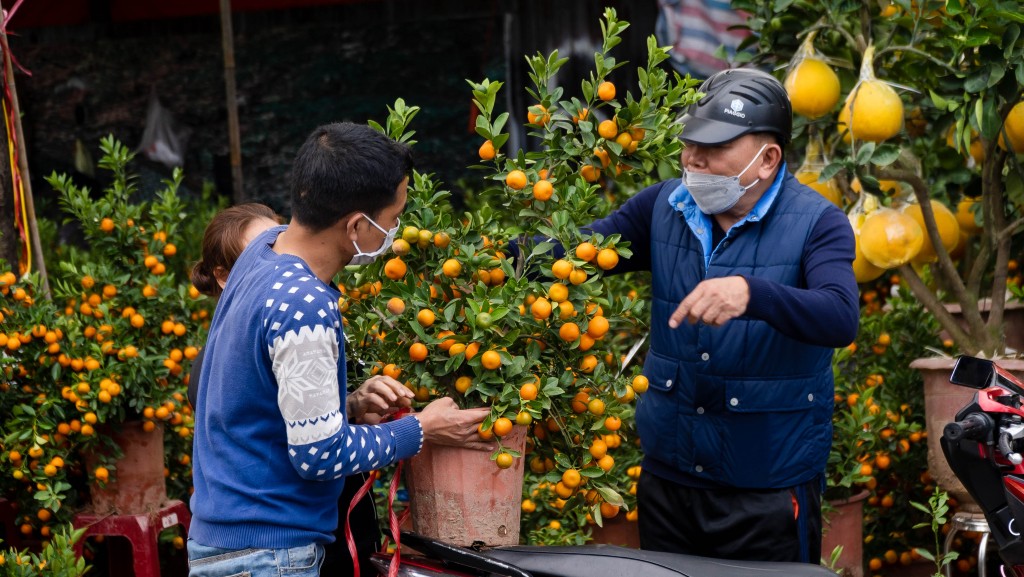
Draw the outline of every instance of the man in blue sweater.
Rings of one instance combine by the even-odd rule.
[[[340,292],[331,280],[344,266],[370,263],[390,247],[405,205],[411,157],[408,149],[365,126],[344,123],[322,126],[312,133],[297,154],[292,173],[292,221],[287,227],[273,227],[255,238],[237,260],[218,303],[208,337],[195,407],[193,516],[188,547],[191,577],[264,576],[318,576],[325,543],[332,542],[339,515],[337,501],[347,475],[376,469],[417,454],[424,441],[492,450],[477,437],[476,426],[487,416],[488,409],[459,410],[450,397],[433,402],[417,414],[381,424],[381,418],[410,405],[411,392],[397,380],[376,375],[346,397],[344,334],[338,303]]]
[[[783,150],[791,137],[792,109],[782,85],[768,74],[739,68],[712,75],[699,89],[707,95],[684,114],[683,176],[645,189],[614,213],[589,227],[602,235],[618,234],[631,243],[632,256],[612,271],[652,270],[651,346],[643,370],[651,387],[638,403],[637,422],[645,457],[638,487],[639,530],[643,548],[737,559],[820,562],[820,497],[831,439],[834,382],[831,367],[833,348],[845,346],[855,338],[858,326],[858,294],[853,272],[854,235],[844,213],[787,173]]]

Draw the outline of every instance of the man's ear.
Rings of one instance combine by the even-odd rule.
[[[763,180],[771,178],[782,164],[784,159],[782,149],[778,144],[771,142],[765,149],[762,157],[762,161],[758,170],[758,177]]]
[[[342,228],[344,235],[354,241],[358,239],[357,227],[360,221],[363,220],[362,214],[356,211],[345,216],[339,221],[338,226]]]

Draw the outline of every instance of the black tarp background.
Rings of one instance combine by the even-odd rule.
[[[464,78],[506,80],[504,103],[516,118],[510,124],[522,124],[529,101],[524,88],[528,79],[524,55],[556,49],[571,59],[557,78],[569,95],[579,95],[579,83],[593,68],[593,53],[600,44],[599,19],[606,6],[616,7],[620,18],[632,22],[615,56],[632,62],[613,76],[618,86],[636,86],[636,67],[644,62],[646,37],[653,33],[657,9],[655,0],[611,2],[534,0],[468,2],[463,0],[393,0],[235,13],[235,52],[245,191],[248,196],[287,214],[287,176],[292,156],[311,129],[324,121],[381,119],[397,97],[423,109],[412,126],[417,132],[416,156],[418,169],[438,174],[452,190],[473,189],[477,175],[464,167],[477,161],[478,136],[470,131],[471,95]],[[49,214],[56,211],[54,194],[41,178],[54,170],[74,173],[74,144],[80,138],[97,158],[99,138],[111,133],[133,148],[141,138],[149,94],[155,90],[163,103],[191,133],[184,167],[187,189],[198,191],[205,180],[214,182],[220,194],[230,195],[230,173],[219,19],[216,15],[122,22],[109,17],[109,3],[89,2],[92,19],[84,24],[16,29],[10,40],[13,54],[34,74],[17,76],[37,205]],[[168,176],[168,169],[141,159],[137,164],[144,183]],[[96,188],[103,184],[78,173],[79,180]],[[524,130],[512,140],[521,144]]]

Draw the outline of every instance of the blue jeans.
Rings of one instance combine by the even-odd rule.
[[[253,548],[236,550],[207,547],[189,538],[187,545],[190,570],[189,577],[319,577],[325,549],[319,543],[284,549],[257,549]]]

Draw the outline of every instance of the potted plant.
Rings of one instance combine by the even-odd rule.
[[[1019,154],[1024,153],[1024,54],[1018,41],[1022,24],[1020,14],[1003,2],[894,1],[853,3],[830,0],[821,2],[739,1],[735,6],[750,11],[758,60],[786,64],[787,85],[796,111],[803,112],[795,130],[803,139],[822,134],[832,161],[820,170],[819,183],[829,182],[843,192],[858,239],[856,272],[860,281],[871,282],[892,268],[898,271],[902,285],[932,313],[959,353],[1003,358],[1000,363],[1013,370],[1024,370],[1024,362],[1010,359],[1022,341],[1008,333],[1007,316],[1017,314],[1017,304],[1008,304],[1009,263],[1024,231],[1024,179]],[[970,395],[947,386],[951,360],[916,361],[915,366],[936,376],[925,380],[932,431],[946,422]],[[939,482],[954,490],[959,486],[937,451],[938,434],[928,437]],[[962,500],[968,496],[961,488],[953,494]]]
[[[405,381],[422,403],[440,395],[451,395],[464,406],[491,406],[480,432],[500,445],[481,473],[473,474],[469,493],[487,493],[475,485],[506,468],[521,472],[527,460],[568,520],[577,512],[584,529],[587,516],[597,523],[620,513],[631,483],[616,450],[636,439],[624,424],[632,418],[632,403],[647,387],[635,364],[622,372],[622,360],[647,313],[636,292],[609,290],[602,274],[632,253],[616,236],[592,236],[579,228],[600,217],[658,174],[677,175],[680,127],[674,121],[680,107],[693,101],[695,82],[667,74],[659,65],[669,56],[650,39],[647,64],[640,70],[639,93],[633,96],[605,79],[622,64],[609,55],[626,26],[609,8],[602,23],[603,41],[591,78],[583,79],[581,95],[571,96],[551,81],[566,60],[556,53],[529,57],[534,105],[520,112],[537,144],[536,151],[508,150],[506,127],[512,116],[495,110],[501,82],[471,82],[481,143],[476,160],[481,174],[478,208],[458,217],[447,203],[449,195],[428,175],[415,173],[410,183],[408,207],[391,257],[343,278],[348,296],[341,302],[356,356],[365,361],[365,373],[383,372]],[[458,513],[448,515],[460,519],[457,541],[518,542],[518,527],[496,524],[504,533],[463,527]],[[399,101],[380,130],[394,138],[409,140],[406,126],[416,110]],[[487,509],[503,503],[519,518],[523,482],[518,478],[514,495],[487,499]],[[524,445],[510,445],[518,426],[523,430]],[[513,261],[509,242],[518,242],[519,258]],[[410,495],[415,516],[417,492]]]
[[[81,577],[92,568],[75,553],[74,546],[82,537],[84,529],[73,530],[69,526],[56,530],[52,540],[39,552],[21,551],[15,548],[0,549],[0,577]]]
[[[189,362],[197,352],[211,310],[194,289],[179,281],[188,264],[176,245],[189,213],[175,191],[182,180],[179,170],[151,200],[144,200],[127,168],[133,154],[111,137],[103,140],[101,167],[111,171],[110,185],[96,198],[69,178],[55,174],[49,177],[71,222],[81,229],[89,248],[58,247],[59,265],[50,267],[53,297],[40,293],[41,280],[34,276],[20,278],[0,268],[0,340],[4,344],[0,358],[3,382],[0,471],[5,496],[20,504],[22,516],[18,523],[25,537],[50,538],[54,523],[69,522],[90,495],[95,509],[135,512],[158,506],[167,498],[165,481],[188,476],[192,417],[184,397]],[[141,459],[119,468],[121,458]],[[126,457],[133,445],[139,449]]]

